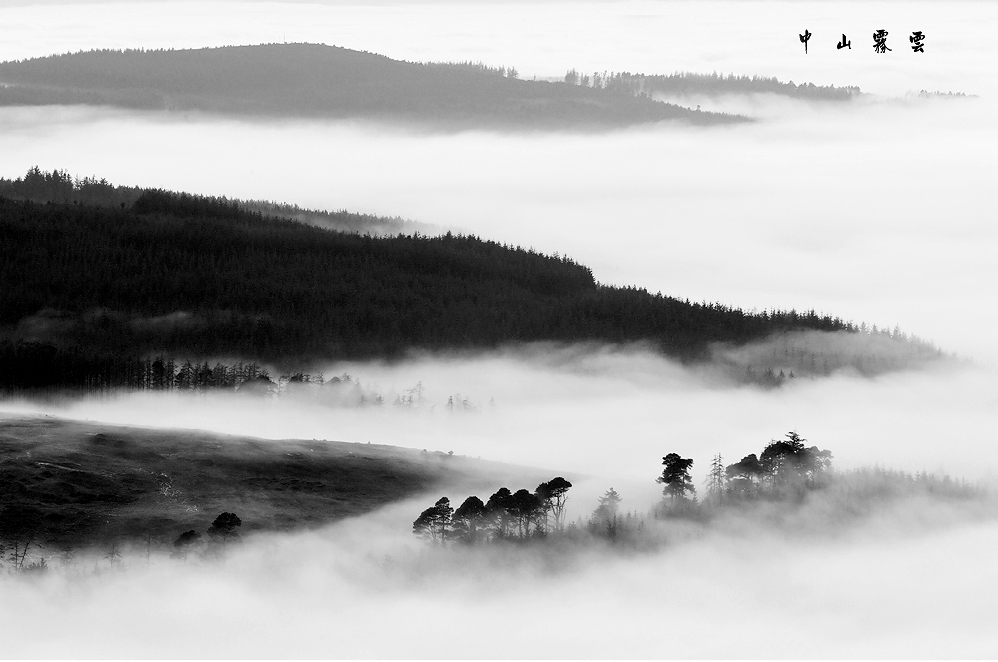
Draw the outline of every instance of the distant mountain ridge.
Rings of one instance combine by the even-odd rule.
[[[185,111],[192,110],[229,114],[305,118],[359,119],[415,123],[453,129],[492,127],[510,129],[606,129],[673,120],[699,124],[713,124],[749,121],[745,117],[691,110],[652,99],[556,82],[519,80],[513,68],[492,68],[461,63],[416,63],[393,60],[385,56],[338,47],[313,44],[272,44],[186,50],[99,50],[0,63],[0,105],[83,104],[142,109]]]

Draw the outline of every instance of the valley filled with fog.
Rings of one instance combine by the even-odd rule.
[[[607,488],[617,489],[628,512],[646,513],[662,498],[661,461],[668,452],[694,459],[693,478],[700,492],[713,455],[735,462],[792,430],[833,454],[836,472],[875,466],[993,485],[998,465],[998,329],[994,144],[998,137],[991,28],[998,24],[998,7],[981,3],[733,2],[611,2],[518,4],[390,2],[366,5],[343,3],[41,3],[0,8],[0,60],[103,47],[181,48],[281,41],[325,42],[410,60],[473,61],[516,66],[524,78],[561,78],[566,70],[732,73],[862,88],[867,95],[842,103],[810,102],[767,95],[673,98],[676,104],[752,116],[756,122],[719,128],[668,124],[599,133],[428,130],[374,123],[235,119],[216,115],[83,107],[0,107],[0,177],[18,177],[33,165],[125,184],[403,218],[569,257],[591,268],[597,281],[745,308],[812,310],[916,334],[957,357],[871,377],[847,369],[770,388],[734,380],[714,364],[683,365],[642,346],[531,344],[487,352],[416,354],[395,362],[324,360],[297,369],[351,377],[385,399],[381,406],[328,405],[303,396],[252,401],[234,394],[127,393],[99,398],[0,401],[0,420],[42,415],[114,425],[199,429],[271,439],[322,439],[403,446],[520,465],[572,480],[568,519],[587,518]],[[65,560],[43,549],[55,571],[39,578],[1,577],[2,653],[9,657],[973,657],[994,655],[995,511],[991,497],[966,503],[923,495],[880,504],[854,517],[819,499],[784,520],[760,512],[705,528],[661,523],[665,545],[635,553],[611,549],[481,551],[433,549],[411,535],[413,518],[444,493],[457,505],[466,494],[444,490],[311,531],[249,535],[223,564],[178,561],[127,549],[122,570],[110,568],[101,548]],[[780,365],[779,341],[751,350],[715,348],[716,358]],[[889,27],[894,53],[873,55],[868,32]],[[905,35],[920,28],[928,35],[925,54],[912,55]],[[923,90],[980,95],[958,98],[905,95]],[[815,36],[806,57],[796,35],[807,27]],[[853,52],[834,49],[841,32],[853,38]]]
[[[741,521],[742,527],[683,538],[658,553],[625,553],[605,548],[573,550],[438,550],[386,533],[394,526],[404,526],[420,503],[406,502],[368,518],[349,520],[316,532],[256,537],[232,552],[223,565],[182,564],[172,559],[125,555],[125,570],[111,570],[100,556],[77,556],[65,571],[32,581],[3,580],[6,600],[0,609],[13,636],[4,637],[5,654],[26,657],[160,657],[505,658],[744,658],[988,657],[996,645],[990,618],[996,608],[994,593],[983,589],[998,579],[988,551],[996,542],[994,520],[966,519],[965,506],[915,502],[852,525],[823,520],[821,511],[807,513],[815,530],[778,529],[771,522]]]

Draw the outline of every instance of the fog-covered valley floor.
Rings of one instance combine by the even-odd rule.
[[[407,530],[410,517],[426,503],[411,500],[376,513],[309,533],[251,536],[229,550],[224,561],[173,560],[158,552],[148,559],[141,548],[128,551],[114,564],[99,552],[52,559],[49,572],[0,578],[4,590],[5,654],[14,657],[550,658],[766,658],[990,657],[997,645],[993,628],[995,568],[989,552],[997,542],[993,503],[914,496],[872,506],[864,517],[818,498],[782,521],[771,512],[744,514],[706,526],[648,521],[662,539],[662,545],[641,551],[604,543],[439,549],[416,541]]]
[[[298,438],[377,443],[446,452],[600,478],[625,492],[644,508],[661,493],[654,481],[662,456],[674,451],[697,460],[694,470],[699,482],[715,452],[734,462],[792,429],[835,454],[835,465],[846,470],[875,464],[915,472],[922,470],[975,480],[992,478],[998,470],[998,451],[991,433],[998,422],[995,374],[991,368],[941,361],[928,367],[868,378],[847,370],[822,378],[799,378],[776,388],[740,384],[702,369],[689,369],[642,348],[538,345],[516,351],[461,357],[426,356],[396,363],[338,363],[325,366],[326,379],[346,375],[357,381],[370,400],[381,395],[385,404],[358,406],[332,400],[321,391],[268,399],[237,394],[209,393],[203,395],[144,393],[43,402],[19,400],[6,401],[1,409],[11,415],[39,413],[112,424],[194,429],[275,439]]]
[[[661,498],[661,458],[672,451],[692,459],[699,492],[714,453],[733,463],[792,430],[833,453],[836,472],[876,465],[993,485],[998,463],[998,410],[995,188],[995,42],[998,8],[981,3],[805,2],[443,4],[80,2],[13,3],[0,9],[0,59],[31,57],[84,48],[177,47],[288,41],[325,42],[412,60],[476,60],[518,67],[524,76],[560,78],[566,70],[715,71],[860,87],[873,95],[837,106],[765,96],[675,99],[688,106],[750,114],[759,122],[725,129],[664,126],[599,134],[424,131],[370,123],[247,121],[214,116],[74,107],[0,108],[0,177],[19,177],[32,165],[134,185],[403,217],[569,256],[591,267],[597,280],[753,309],[797,307],[914,333],[972,361],[941,362],[870,378],[846,371],[769,388],[735,383],[710,367],[686,368],[641,348],[537,346],[466,355],[417,355],[396,363],[335,361],[300,369],[352,377],[385,398],[384,406],[334,407],[301,397],[251,401],[243,397],[128,394],[102,399],[3,401],[0,416],[47,415],[112,424],[208,430],[273,439],[325,439],[423,448],[538,468],[571,479],[568,519],[586,518],[610,486],[624,496],[623,509],[644,513]],[[792,518],[734,517],[706,528],[670,523],[662,546],[634,553],[598,544],[564,552],[532,548],[441,551],[412,536],[414,517],[443,494],[436,492],[310,532],[250,535],[219,564],[126,550],[123,570],[112,570],[103,547],[62,559],[60,549],[35,550],[53,569],[44,576],[0,576],[0,651],[7,657],[582,657],[993,657],[997,649],[994,549],[998,539],[993,500],[950,501],[917,495],[844,520],[820,498]],[[889,27],[895,53],[875,57],[867,33]],[[929,35],[925,56],[909,53],[906,34],[919,28]],[[919,89],[967,92],[980,98],[904,98]],[[806,58],[796,35],[807,27],[816,35]],[[392,404],[419,385],[422,399],[407,407]],[[852,35],[855,52],[833,48],[841,32]],[[446,493],[456,506],[467,494]]]

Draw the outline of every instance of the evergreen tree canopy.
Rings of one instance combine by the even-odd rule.
[[[836,318],[794,311],[751,314],[718,304],[694,303],[634,288],[599,285],[588,268],[568,259],[460,235],[375,237],[333,232],[244,210],[228,200],[149,191],[126,209],[0,200],[0,324],[12,329],[13,340],[0,341],[0,371],[13,370],[2,385],[65,384],[70,372],[104,360],[101,356],[141,356],[152,351],[195,356],[225,355],[280,362],[399,356],[410,349],[490,349],[504,344],[537,341],[651,342],[664,353],[687,360],[705,358],[712,342],[742,343],[791,329],[852,330],[852,326]],[[40,379],[45,364],[53,364],[52,376]],[[35,346],[17,346],[17,339],[42,343]]]
[[[657,481],[664,484],[664,493],[672,500],[685,500],[691,496],[695,496],[696,490],[690,472],[693,463],[693,459],[685,459],[673,452],[662,458],[665,468]]]
[[[235,513],[223,512],[214,520],[207,532],[208,536],[212,538],[224,541],[234,539],[240,535],[236,529],[242,525],[242,521]]]

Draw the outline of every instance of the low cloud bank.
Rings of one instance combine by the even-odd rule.
[[[344,362],[321,366],[326,376],[349,374],[354,382],[333,390],[342,401],[322,403],[304,397],[272,398],[208,393],[191,397],[151,393],[59,402],[4,402],[1,409],[9,414],[40,413],[126,425],[191,428],[276,439],[296,438],[370,442],[447,452],[551,470],[604,477],[619,489],[632,483],[644,502],[657,492],[653,482],[663,455],[673,451],[695,459],[694,475],[699,483],[716,452],[732,463],[794,429],[811,443],[833,451],[836,466],[846,469],[874,463],[909,471],[929,470],[974,480],[994,475],[998,462],[992,431],[997,429],[998,403],[993,396],[998,377],[991,368],[937,361],[927,367],[866,378],[845,370],[816,379],[800,378],[775,389],[752,385],[734,387],[728,378],[687,368],[641,348],[535,346],[524,350],[450,357],[422,356],[399,362]],[[341,407],[354,393],[384,396],[382,406]]]
[[[873,505],[864,514],[848,513],[837,496],[815,498],[797,510],[779,505],[736,513],[708,525],[648,520],[662,544],[643,552],[603,543],[441,549],[421,544],[407,531],[420,502],[410,501],[315,532],[255,536],[230,549],[225,563],[190,560],[185,564],[154,554],[148,562],[140,549],[125,554],[124,567],[113,571],[99,550],[64,562],[53,558],[53,569],[41,576],[0,576],[5,597],[0,610],[6,629],[4,653],[14,657],[315,657],[357,658],[428,657],[601,657],[986,657],[998,642],[991,621],[998,599],[979,588],[998,580],[989,552],[998,541],[993,502],[909,495]]]

